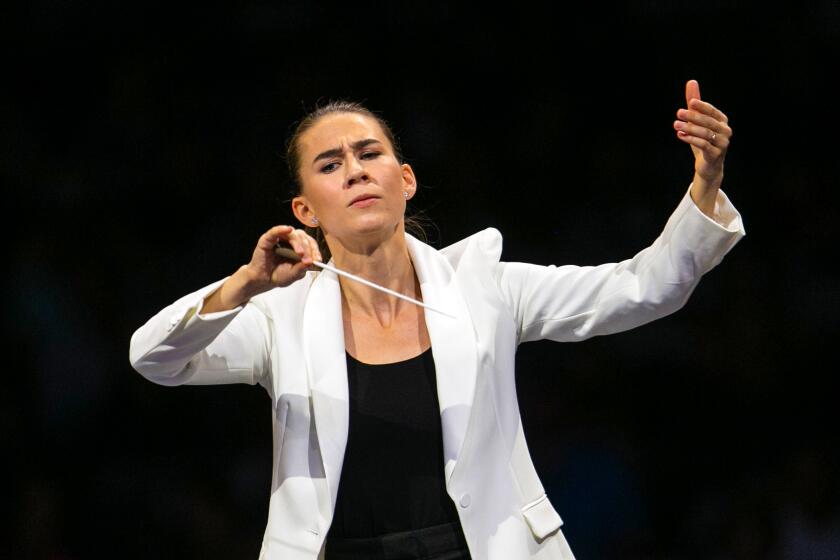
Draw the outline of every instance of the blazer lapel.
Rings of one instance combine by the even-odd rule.
[[[303,337],[309,383],[312,397],[313,411],[320,451],[333,511],[334,510],[347,439],[349,422],[349,400],[340,288],[337,275],[331,271],[320,270],[309,290],[303,316]]]
[[[455,317],[449,317],[425,308],[424,315],[431,342],[436,371],[437,391],[440,408],[443,437],[445,477],[449,481],[466,434],[475,389],[477,356],[476,338],[467,305],[457,285],[455,271],[445,256],[430,246],[406,234],[407,245],[420,283],[423,301]],[[308,376],[313,404],[313,412],[324,470],[334,510],[349,428],[349,398],[340,290],[337,274],[321,269],[309,289],[303,316],[303,336]]]
[[[426,324],[430,337],[436,372],[437,391],[440,407],[443,438],[445,477],[449,480],[461,449],[467,429],[474,393],[477,365],[477,344],[470,313],[456,281],[456,273],[447,258],[430,246],[407,234],[407,244],[420,284],[424,302],[455,317],[451,318],[431,310],[424,309]]]

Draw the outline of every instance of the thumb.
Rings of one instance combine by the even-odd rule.
[[[689,80],[686,84],[685,94],[686,96],[686,106],[690,105],[689,104],[691,99],[695,98],[700,99],[700,94],[699,83],[695,80]]]

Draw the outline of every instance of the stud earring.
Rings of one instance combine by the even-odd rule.
[[[404,191],[404,198],[407,199],[409,195],[407,191]]]
[[[317,225],[319,222],[317,218],[318,217],[313,216],[311,221],[313,225]]]

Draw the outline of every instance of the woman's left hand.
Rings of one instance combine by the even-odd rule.
[[[708,215],[712,214],[715,200],[723,178],[723,168],[726,152],[732,136],[732,130],[728,124],[728,116],[709,103],[701,100],[699,86],[697,80],[688,80],[685,89],[687,109],[678,109],[677,114],[678,120],[674,121],[673,126],[679,139],[690,145],[695,158],[695,176],[691,194],[696,204]]]

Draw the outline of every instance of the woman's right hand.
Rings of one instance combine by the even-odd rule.
[[[285,287],[304,277],[307,270],[312,267],[312,262],[323,260],[316,241],[303,230],[281,224],[272,228],[263,234],[258,241],[250,262],[242,266],[217,290],[205,299],[201,314],[233,309],[245,303],[251,298],[276,287]],[[294,262],[276,254],[274,250],[277,242],[287,242],[302,259]]]
[[[246,265],[253,287],[259,289],[259,293],[277,287],[285,287],[304,277],[307,270],[312,267],[312,263],[322,259],[317,242],[303,230],[284,225],[280,225],[272,228],[261,236],[255,249],[250,263]],[[277,242],[284,242],[290,245],[300,258],[297,262],[291,261],[274,253]]]

